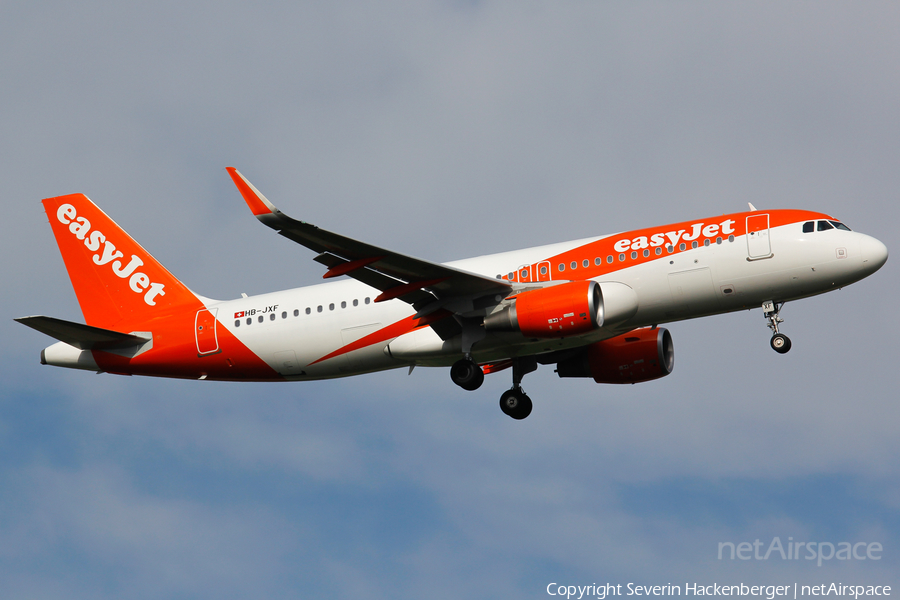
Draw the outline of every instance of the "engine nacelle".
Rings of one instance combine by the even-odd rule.
[[[540,338],[559,338],[583,334],[604,326],[617,325],[634,316],[639,307],[637,296],[632,288],[620,282],[604,282],[599,284],[591,280],[571,282],[524,292],[516,296],[511,304],[485,317],[484,326],[487,331],[520,331],[526,336]]]
[[[487,331],[519,331],[525,336],[541,338],[559,338],[587,333],[602,326],[603,322],[603,305],[600,287],[595,281],[588,280],[567,283],[524,292],[516,296],[512,304],[486,317],[483,324]]]
[[[576,355],[557,364],[558,377],[591,377],[598,383],[636,383],[664,377],[672,372],[674,365],[674,348],[671,335],[665,328],[641,328],[616,337],[591,344]]]

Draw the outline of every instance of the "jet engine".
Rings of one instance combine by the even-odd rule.
[[[523,292],[516,296],[510,304],[485,318],[484,326],[487,331],[520,331],[524,336],[543,338],[559,338],[582,334],[603,326],[603,305],[600,287],[597,282],[588,280],[567,283]]]
[[[637,296],[630,286],[615,282],[598,283],[591,280],[566,283],[522,292],[513,298],[512,302],[485,318],[484,325],[486,331],[519,331],[525,336],[539,338],[560,338],[583,334],[607,325],[621,322],[634,315],[638,308]]]
[[[664,377],[672,372],[674,365],[674,348],[671,335],[666,328],[641,328],[616,337],[591,344],[574,356],[557,363],[557,372],[560,377],[591,377],[598,383],[636,383]]]

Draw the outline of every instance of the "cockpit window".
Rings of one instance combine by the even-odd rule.
[[[815,223],[814,221],[810,221],[803,224],[803,233],[810,233],[814,232],[815,228]]]
[[[837,221],[830,221],[831,224],[837,229],[847,231],[851,231],[849,227],[848,227],[842,223]]]
[[[823,231],[831,229],[833,229],[833,225],[827,221],[818,221],[817,231]]]

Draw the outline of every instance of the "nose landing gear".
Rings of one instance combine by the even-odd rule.
[[[785,322],[779,315],[780,311],[784,304],[783,302],[767,301],[762,304],[764,316],[768,321],[768,327],[774,332],[770,341],[772,349],[781,354],[787,353],[791,348],[791,340],[784,334],[779,332],[779,323]]]
[[[777,352],[782,354],[788,352],[791,347],[791,342],[789,338],[785,335],[781,333],[777,333],[772,336],[770,343],[771,347]]]

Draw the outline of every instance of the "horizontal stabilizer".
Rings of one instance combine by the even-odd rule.
[[[133,347],[148,342],[150,338],[105,329],[46,316],[30,316],[14,319],[14,320],[81,350],[109,350]]]

